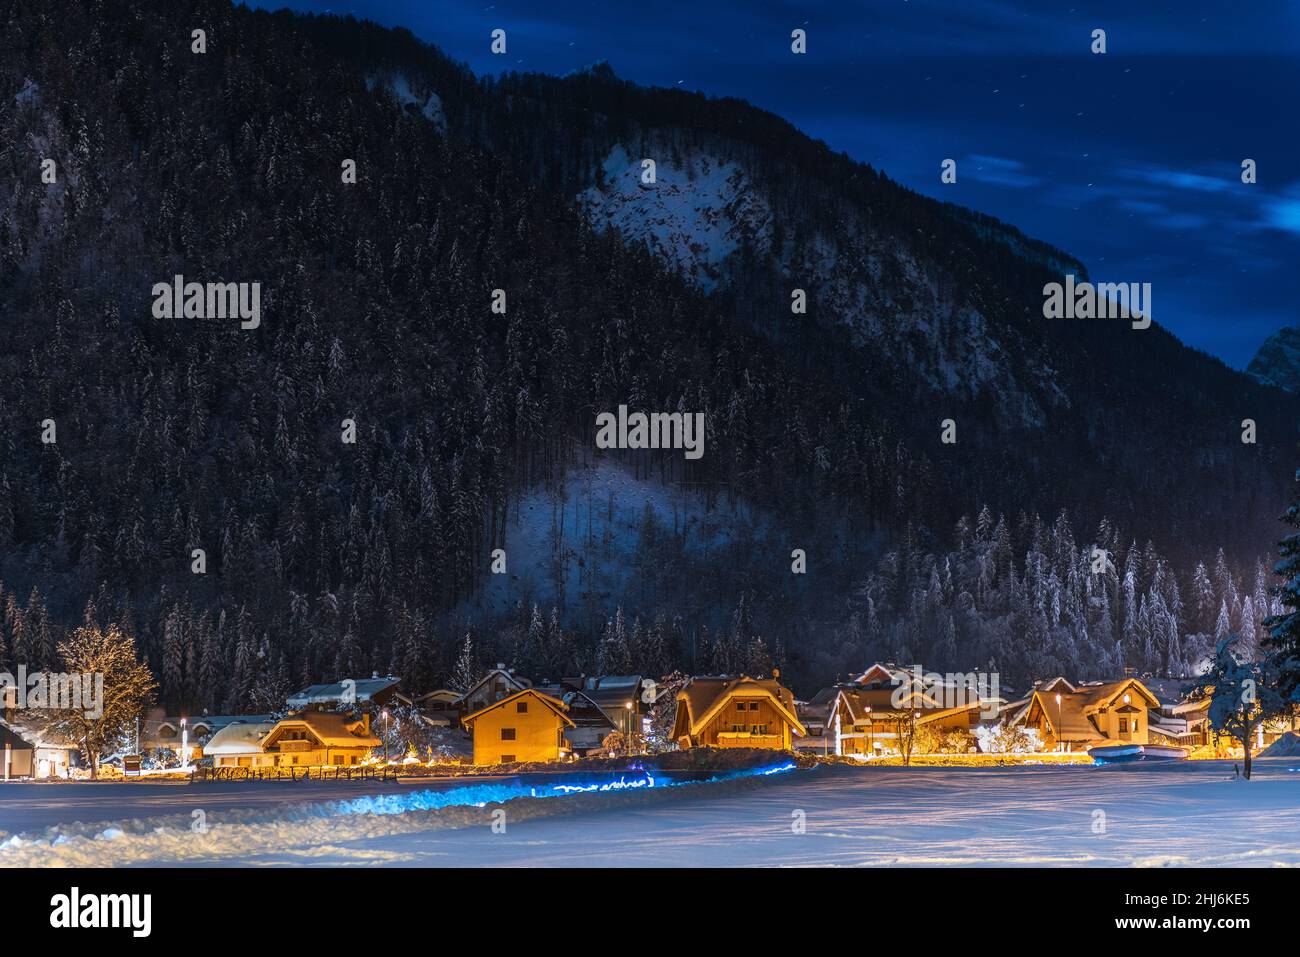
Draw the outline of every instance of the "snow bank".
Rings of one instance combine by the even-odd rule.
[[[593,811],[635,803],[657,802],[676,793],[698,791],[697,785],[734,791],[794,769],[792,761],[724,773],[705,779],[674,780],[643,771],[548,776],[550,780],[519,778],[472,784],[450,789],[367,795],[322,803],[239,810],[208,814],[198,808],[189,814],[85,825],[75,824],[46,829],[41,835],[14,835],[0,845],[0,867],[50,866],[91,867],[163,864],[236,863],[257,858],[268,851],[309,857],[336,856],[342,843],[361,842],[427,831],[522,821],[549,815]],[[378,859],[399,863],[401,853],[385,853]]]
[[[1267,748],[1260,752],[1258,757],[1300,757],[1300,736],[1293,732],[1288,731]]]

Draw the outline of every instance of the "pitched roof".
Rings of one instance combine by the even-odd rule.
[[[602,707],[589,693],[562,685],[534,685],[532,690],[560,700],[566,707],[568,715],[577,727],[593,727],[613,729],[617,730],[620,726],[611,715],[611,712]]]
[[[13,750],[30,750],[35,747],[34,743],[28,740],[17,730],[4,721],[0,720],[0,748],[7,746]]]
[[[1026,719],[1038,711],[1042,712],[1047,726],[1055,732],[1059,740],[1072,741],[1087,741],[1105,737],[1095,719],[1096,715],[1111,707],[1125,695],[1139,700],[1120,705],[1134,710],[1160,707],[1160,702],[1139,680],[1131,678],[1123,681],[1079,686],[1074,692],[1034,692],[1023,714]],[[1055,699],[1059,693],[1059,708]]]
[[[262,751],[262,738],[275,727],[275,722],[250,720],[231,723],[227,724],[213,735],[203,747],[204,755],[248,754]]]
[[[623,709],[629,700],[635,704],[640,700],[643,677],[639,675],[609,675],[607,676],[587,676],[582,679],[579,691],[606,711]]]
[[[692,677],[678,693],[678,704],[685,703],[690,735],[698,735],[728,700],[737,695],[768,697],[799,736],[807,735],[806,729],[797,717],[792,693],[773,679],[758,680],[744,676],[737,677],[720,676],[716,677]]]
[[[297,728],[305,728],[325,747],[378,747],[381,743],[380,739],[364,730],[364,722],[345,714],[336,712],[309,711],[289,716],[276,723],[263,740],[263,749],[268,748],[279,741],[285,731]]]
[[[370,700],[374,695],[399,684],[399,679],[392,676],[355,679],[344,679],[337,682],[311,685],[289,696],[288,703],[290,707],[304,707],[310,704],[323,704],[354,701],[361,702]]]
[[[508,696],[491,703],[462,718],[462,723],[468,727],[470,723],[493,709],[503,706],[524,696],[530,696],[536,699],[553,712],[566,724],[570,727],[576,727],[575,722],[566,714],[567,708],[564,702],[535,688],[524,688]]]
[[[894,684],[902,683],[906,679],[908,672],[895,664],[877,662],[855,677],[847,683],[858,685],[868,685],[885,683]]]
[[[29,722],[16,717],[11,720],[0,720],[0,724],[28,743],[27,746],[39,749],[62,750],[72,750],[80,748],[78,744],[59,732],[41,726],[39,719]]]
[[[155,719],[147,717],[143,723],[143,733],[151,737],[166,726],[179,734],[182,720],[186,722],[189,729],[196,732],[200,727],[205,727],[215,734],[230,724],[262,721],[274,723],[271,715],[207,715],[165,716]]]
[[[495,676],[499,675],[506,679],[508,683],[521,690],[531,687],[531,682],[527,679],[513,674],[508,668],[498,667],[490,670],[461,695],[458,700],[467,701],[478,689]]]
[[[940,702],[918,690],[905,690],[900,687],[860,687],[856,685],[845,685],[838,688],[827,714],[827,722],[832,723],[838,713],[842,724],[865,720],[868,714],[891,714],[910,709],[925,711],[941,710],[943,706]],[[894,694],[900,692],[901,702],[898,706],[894,702]]]

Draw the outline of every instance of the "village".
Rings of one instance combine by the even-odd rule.
[[[250,780],[331,774],[337,778],[383,773],[469,773],[692,749],[790,752],[824,760],[905,764],[1078,763],[1169,758],[1234,758],[1242,756],[1239,742],[1216,734],[1209,722],[1210,698],[1192,696],[1195,681],[1128,677],[1116,681],[1078,684],[1057,676],[1003,697],[983,674],[941,675],[879,662],[802,700],[783,684],[780,676],[673,676],[663,683],[641,675],[583,676],[535,682],[500,663],[464,691],[442,688],[412,694],[395,675],[352,678],[310,686],[290,695],[278,714],[173,715],[155,707],[142,716],[120,751],[101,760],[96,777],[111,779],[187,775],[202,779]],[[4,780],[84,780],[91,772],[75,744],[50,733],[25,716],[10,692],[0,720]],[[1296,727],[1292,719],[1258,724],[1251,753],[1261,752]]]

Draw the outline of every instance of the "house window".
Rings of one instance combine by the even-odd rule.
[[[755,701],[749,704],[749,710],[754,711],[759,710],[759,702]]]
[[[502,728],[501,735],[501,740],[506,741],[512,741],[516,740],[516,728]]]
[[[744,711],[746,708],[746,702],[737,702],[736,706],[736,710],[740,711]]]
[[[517,713],[527,713],[528,709],[528,703],[525,701],[518,701],[517,704]]]
[[[514,763],[516,760],[516,756],[512,754],[503,754],[500,759],[500,763]]]
[[[1128,724],[1128,719],[1125,717],[1121,717],[1119,720],[1119,733],[1127,733],[1129,729]]]

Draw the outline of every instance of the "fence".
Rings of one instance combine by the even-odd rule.
[[[191,783],[214,781],[264,781],[341,780],[380,781],[398,780],[400,768],[387,766],[328,767],[307,766],[303,767],[270,767],[264,768],[242,767],[197,767],[190,779]]]

